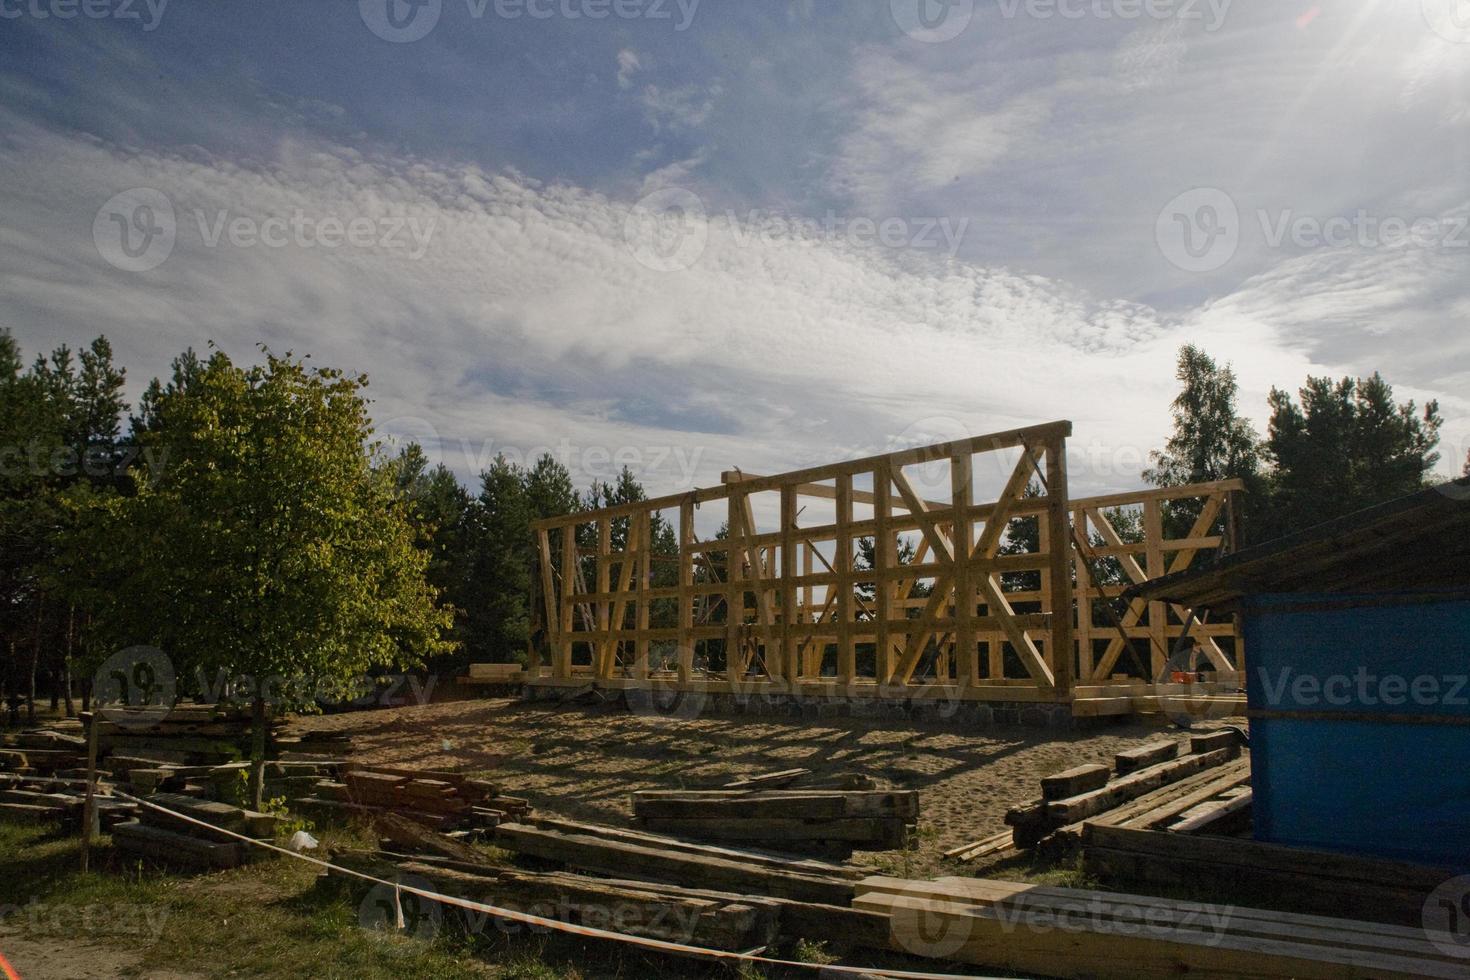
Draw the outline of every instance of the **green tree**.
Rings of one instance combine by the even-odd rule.
[[[122,400],[123,372],[113,367],[111,347],[104,336],[98,338],[76,358],[64,344],[47,357],[38,357],[28,372],[21,374],[20,348],[8,334],[0,334],[0,547],[0,616],[10,663],[6,684],[13,698],[24,689],[33,721],[39,673],[44,669],[50,676],[53,707],[64,693],[71,711],[71,657],[78,627],[78,608],[66,597],[67,579],[58,573],[58,549],[68,517],[61,498],[79,485],[111,492],[119,483],[121,470],[120,423],[126,407]],[[22,643],[29,648],[28,666],[21,667],[15,652]]]
[[[1421,412],[1413,402],[1395,403],[1392,388],[1378,373],[1367,379],[1310,377],[1299,391],[1300,405],[1287,391],[1272,389],[1269,402],[1271,414],[1265,452],[1273,467],[1268,508],[1263,508],[1261,531],[1272,538],[1422,489],[1440,458],[1436,451],[1441,423],[1437,402],[1430,401]]]
[[[1174,430],[1163,449],[1152,452],[1153,466],[1142,474],[1145,480],[1157,487],[1173,487],[1238,478],[1245,483],[1247,507],[1260,504],[1260,444],[1251,422],[1239,414],[1237,404],[1239,388],[1237,377],[1229,365],[1222,367],[1200,348],[1188,344],[1179,350],[1176,373],[1181,389],[1171,405]],[[1175,537],[1186,536],[1203,506],[1200,501],[1187,499],[1166,503],[1162,510],[1166,534]]]
[[[253,724],[251,795],[261,805],[267,700],[301,688],[291,683],[348,682],[376,668],[411,665],[446,650],[450,614],[439,607],[426,575],[431,555],[417,545],[408,505],[388,472],[374,466],[371,431],[362,390],[367,380],[266,352],[264,364],[238,368],[221,352],[180,372],[169,386],[150,386],[140,440],[157,453],[137,473],[137,493],[112,503],[110,531],[126,543],[125,595],[112,608],[128,611],[112,623],[134,642],[154,643],[170,655],[179,671],[248,678]]]
[[[533,515],[527,472],[499,455],[481,475],[481,488],[472,512],[472,566],[468,611],[470,643],[476,660],[492,662],[523,661],[531,636],[531,611],[528,604],[531,591],[532,545],[530,525]]]
[[[437,657],[428,665],[435,671],[457,672],[474,659],[468,612],[473,575],[473,527],[472,498],[447,466],[441,463],[430,467],[422,446],[412,442],[402,448],[390,464],[392,481],[407,503],[409,516],[419,533],[418,544],[429,554],[428,581],[437,591],[445,607],[452,610],[455,618],[451,638],[456,646],[455,651]]]

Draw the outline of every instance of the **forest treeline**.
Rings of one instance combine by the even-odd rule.
[[[0,689],[13,706],[47,696],[71,711],[97,664],[120,648],[143,644],[166,650],[180,676],[312,676],[342,679],[417,665],[452,674],[469,662],[519,660],[531,636],[531,520],[642,499],[645,491],[630,472],[579,491],[565,466],[548,454],[523,467],[498,457],[469,489],[415,444],[391,451],[373,440],[366,379],[263,350],[260,364],[237,365],[221,352],[181,354],[168,377],[150,382],[134,410],[124,399],[125,377],[104,337],[77,352],[62,346],[27,365],[13,337],[0,331]],[[1439,406],[1398,402],[1384,378],[1308,378],[1295,392],[1272,390],[1265,433],[1257,433],[1240,409],[1236,375],[1193,346],[1180,351],[1172,434],[1143,478],[1160,487],[1239,477],[1247,486],[1244,540],[1260,541],[1416,490],[1430,480],[1439,459]],[[656,521],[654,550],[674,553],[674,529]],[[1029,532],[1020,522],[1011,532],[1018,544]]]

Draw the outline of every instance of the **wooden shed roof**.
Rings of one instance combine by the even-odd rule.
[[[1191,608],[1228,606],[1245,595],[1268,593],[1353,593],[1470,587],[1470,479],[1461,479],[1370,508],[1234,553],[1207,567],[1156,579],[1128,589],[1126,597],[1174,602]]]

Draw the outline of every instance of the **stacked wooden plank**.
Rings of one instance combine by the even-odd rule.
[[[527,800],[501,794],[495,784],[456,773],[344,764],[341,769],[341,781],[317,780],[314,795],[299,801],[303,806],[320,810],[363,815],[386,812],[404,816],[424,826],[439,829],[470,828],[493,828],[502,821],[520,819],[531,809]]]
[[[510,687],[517,686],[524,682],[526,675],[525,669],[521,665],[513,663],[471,663],[466,676],[459,678],[459,683],[463,685],[501,687]]]
[[[137,819],[118,824],[112,828],[114,846],[124,852],[165,862],[200,868],[230,868],[270,854],[219,830],[229,831],[255,839],[268,839],[274,836],[280,817],[180,794],[156,793],[148,801],[171,812],[165,812],[149,807],[140,807]]]
[[[96,716],[99,757],[106,758],[113,755],[186,765],[216,765],[249,757],[252,742],[251,719],[248,712],[233,706],[180,704],[171,708],[165,717],[156,717],[147,713],[129,717],[125,709],[112,709]],[[272,718],[267,733],[267,753],[272,752],[275,738],[281,727],[281,721]],[[90,722],[93,715],[83,712],[83,720]]]
[[[1102,765],[1082,766],[1042,779],[1042,798],[1009,809],[1004,822],[1013,829],[1012,844],[1020,849],[1040,846],[1049,852],[1062,853],[1079,843],[1083,823],[1095,821],[1114,823],[1141,819],[1152,825],[1191,814],[1191,820],[1202,815],[1197,809],[1225,794],[1238,802],[1240,786],[1249,782],[1249,763],[1240,759],[1240,739],[1233,730],[1193,735],[1187,746],[1170,739],[1117,753],[1112,774]],[[950,853],[963,859],[994,851],[978,845],[999,840],[996,836]],[[1184,825],[1189,830],[1209,829],[1214,820],[1201,820]],[[1248,803],[1234,802],[1231,811],[1236,817],[1248,814]]]
[[[1368,922],[1226,906],[1211,906],[1151,897],[966,878],[943,878],[930,882],[872,877],[858,883],[854,907],[890,915],[894,948],[916,955],[965,962],[992,969],[1068,978],[1241,978],[1351,978],[1464,977],[1465,959],[1451,954],[1454,945],[1422,930]]]
[[[632,810],[639,825],[651,831],[700,840],[758,843],[781,850],[817,850],[823,853],[897,849],[907,846],[919,813],[918,793],[912,791],[782,790],[717,790],[713,791],[641,791],[632,795]]]
[[[645,832],[538,817],[534,823],[502,823],[495,832],[496,845],[529,857],[596,874],[745,893],[837,906],[850,905],[855,881],[866,873],[862,870],[811,859],[797,859],[767,851],[709,845]]]
[[[11,773],[0,773],[0,817],[13,822],[79,825],[82,819],[85,792],[84,771],[73,781],[59,783],[48,777]],[[101,826],[105,828],[136,815],[135,804],[113,797],[111,784],[99,780],[96,799],[96,805]]]
[[[86,761],[86,745],[84,737],[51,729],[37,729],[4,736],[0,743],[0,771],[21,774],[37,774],[52,775],[59,771],[84,766]]]
[[[1082,835],[1083,869],[1103,882],[1154,886],[1164,888],[1194,887],[1203,880],[1224,891],[1277,896],[1278,901],[1300,911],[1362,916],[1405,925],[1421,925],[1427,902],[1436,889],[1468,868],[1438,868],[1227,837],[1178,835],[1131,826],[1112,826],[1089,823]]]

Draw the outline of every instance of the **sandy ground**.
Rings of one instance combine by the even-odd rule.
[[[301,729],[350,732],[354,737],[353,759],[377,764],[487,772],[509,794],[527,798],[538,808],[574,819],[630,825],[629,793],[639,789],[714,788],[738,777],[798,767],[824,775],[859,773],[876,778],[880,785],[921,792],[919,849],[901,854],[858,854],[862,862],[916,877],[955,871],[942,857],[943,850],[1003,831],[1003,812],[1017,803],[1038,798],[1040,777],[1088,762],[1110,763],[1115,752],[1165,735],[1158,727],[1130,723],[1077,734],[1007,727],[971,732],[943,726],[856,720],[812,721],[742,717],[673,718],[633,714],[622,708],[558,708],[497,699],[460,701],[301,719]]]
[[[73,938],[23,937],[8,930],[0,930],[0,952],[22,980],[110,980],[114,978],[137,977],[146,975],[140,968],[141,954],[119,945],[99,943],[79,943]],[[196,980],[200,975],[153,969],[145,973],[152,980]]]

